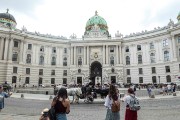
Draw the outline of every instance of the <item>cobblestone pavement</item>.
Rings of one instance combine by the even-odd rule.
[[[47,107],[49,108],[50,106],[51,100],[31,100],[25,99],[9,98],[5,100],[5,107],[0,114],[0,120],[38,120],[40,116],[41,110]],[[173,98],[161,99],[157,99],[141,100],[140,103],[142,108],[138,113],[138,120],[179,120],[180,110],[180,97],[175,97]],[[68,119],[69,120],[104,120],[105,118],[106,110],[102,103],[95,103],[93,104],[71,104],[71,110],[70,114],[67,115]],[[121,112],[120,110],[121,120],[125,119],[124,118],[124,114],[125,110],[124,107],[124,103],[122,103],[121,106]]]

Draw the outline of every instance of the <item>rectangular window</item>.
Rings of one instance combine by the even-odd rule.
[[[150,44],[150,49],[154,49],[154,45],[152,41]]]
[[[51,84],[55,84],[55,78],[51,78]]]
[[[28,50],[32,50],[32,44],[28,44]]]
[[[81,54],[82,52],[82,48],[80,46],[78,49],[78,53]]]
[[[130,69],[127,69],[127,75],[130,75]]]
[[[26,77],[25,82],[25,84],[29,84],[30,78],[31,77]]]
[[[157,73],[156,72],[156,67],[151,67],[152,73],[153,74]]]
[[[63,72],[63,76],[67,76],[67,70],[64,70]]]
[[[143,74],[143,69],[141,68],[139,68],[139,74]]]
[[[164,40],[163,41],[163,47],[168,46],[168,40],[166,39]]]
[[[180,47],[179,49],[179,58],[180,56]]]
[[[143,83],[143,77],[139,77],[139,83]]]
[[[137,51],[141,51],[141,45],[137,45]]]
[[[157,83],[156,76],[152,76],[152,83]]]
[[[66,55],[67,52],[67,48],[64,48],[64,52]]]
[[[180,70],[180,63],[179,65],[179,72]]]
[[[180,43],[180,36],[178,36],[178,43]]]
[[[13,73],[17,73],[17,71],[18,67],[13,67]]]
[[[30,74],[30,68],[26,68],[26,74]]]
[[[114,51],[114,47],[110,47],[110,53],[113,53]]]
[[[127,77],[127,83],[131,83],[131,77]]]
[[[63,78],[63,84],[67,84],[67,78]]]
[[[51,73],[51,75],[55,75],[55,70],[52,70]]]
[[[43,75],[43,69],[39,69],[39,75]]]
[[[165,73],[170,72],[170,66],[165,66],[166,71],[167,72]]]
[[[39,78],[38,84],[41,85],[42,85],[43,81],[43,79],[44,78],[40,77]]]
[[[18,47],[18,41],[14,41],[14,47]]]

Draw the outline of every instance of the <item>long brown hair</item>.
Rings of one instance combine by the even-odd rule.
[[[109,95],[110,99],[113,95],[116,95],[116,87],[112,84],[111,83],[109,90]]]

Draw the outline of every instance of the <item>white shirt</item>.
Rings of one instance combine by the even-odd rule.
[[[111,109],[112,104],[113,102],[112,97],[110,100],[109,95],[107,95],[105,99],[105,101],[104,106],[109,109]]]

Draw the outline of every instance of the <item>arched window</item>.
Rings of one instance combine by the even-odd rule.
[[[126,56],[126,65],[130,65],[130,57],[128,56]]]
[[[67,66],[67,59],[66,56],[63,60],[63,66]]]
[[[155,54],[153,53],[150,54],[150,59],[151,63],[155,63]]]
[[[112,55],[110,58],[110,65],[114,65],[114,57]]]
[[[41,55],[39,61],[39,65],[44,65],[44,56]]]
[[[171,76],[169,75],[166,76],[166,81],[169,82],[171,82]]]
[[[27,54],[26,63],[31,63],[31,54]]]
[[[56,65],[56,57],[53,56],[51,61],[51,65]]]
[[[12,57],[12,61],[18,61],[18,53],[14,52],[16,53],[13,53]]]
[[[169,61],[169,51],[164,51],[164,61]]]
[[[78,65],[82,65],[82,58],[80,56],[78,59]]]
[[[142,64],[142,55],[138,55],[138,64]]]

